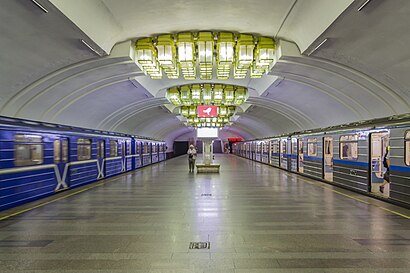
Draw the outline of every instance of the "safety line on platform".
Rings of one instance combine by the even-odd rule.
[[[32,207],[27,208],[10,214],[2,217],[0,217],[0,221],[5,220],[11,217],[16,216],[21,214],[44,206],[55,202],[75,195],[81,193],[99,186],[101,186],[107,183],[108,182],[102,182],[86,188],[85,188],[58,198],[45,202],[39,204]]]
[[[384,207],[379,205],[368,202],[364,200],[350,195],[336,190],[332,189],[328,187],[311,182],[304,179],[301,179],[305,182],[315,186],[323,188],[329,190],[338,194],[355,200],[365,204],[373,206],[386,211],[402,217],[408,219],[410,219],[410,216]]]
[[[45,202],[39,204],[32,207],[27,208],[7,215],[0,217],[0,221],[5,220],[11,217],[16,216],[21,214],[44,206],[55,202],[75,195],[81,193],[99,186],[105,185],[106,183],[115,181],[116,180],[120,178],[118,177],[112,177],[112,181],[110,178],[105,178],[110,180],[98,183],[99,184],[94,184],[91,186],[77,191],[55,199]],[[147,167],[152,166],[152,164],[150,165],[144,166],[132,171],[132,173],[135,173],[144,169]],[[125,175],[129,175],[131,173],[127,172],[123,173],[119,176]],[[163,161],[159,162],[156,163],[158,163],[165,162]]]

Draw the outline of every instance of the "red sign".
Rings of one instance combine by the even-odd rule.
[[[197,113],[198,117],[217,117],[218,115],[218,107],[216,106],[198,106],[197,109]]]
[[[242,141],[242,138],[240,137],[231,137],[233,138],[228,138],[228,141],[231,142],[238,142]]]

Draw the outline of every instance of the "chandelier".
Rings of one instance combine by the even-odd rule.
[[[260,78],[272,68],[275,58],[275,43],[274,39],[266,37],[258,37],[248,34],[235,34],[228,32],[221,32],[217,33],[207,32],[200,32],[196,33],[186,32],[174,35],[170,34],[161,35],[154,37],[143,38],[136,41],[136,63],[141,69],[153,79],[162,79],[164,73],[168,79],[178,79],[181,73],[185,80],[193,80],[197,78],[197,70],[199,70],[199,78],[202,80],[211,80],[216,69],[216,79],[223,80],[229,79],[232,73],[234,79],[242,79],[246,77],[248,73],[251,78]]]
[[[234,114],[236,110],[236,107],[244,103],[248,97],[248,89],[244,87],[231,85],[219,84],[196,84],[167,88],[166,97],[169,102],[176,106],[181,107],[180,110],[181,115],[187,119],[187,123],[195,127],[222,127],[231,123],[231,118]]]

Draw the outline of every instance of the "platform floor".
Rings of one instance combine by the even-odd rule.
[[[127,174],[55,196],[46,200],[49,204],[4,220],[0,221],[0,272],[129,272],[160,273],[164,272],[185,273],[238,273],[309,272],[313,273],[338,272],[410,272],[410,221],[403,216],[410,214],[408,210],[374,199],[231,155],[218,155],[217,160],[221,165],[221,174],[193,174],[188,172],[188,163],[185,157],[177,158]],[[209,242],[210,249],[189,249],[190,242]],[[42,201],[1,213],[6,214],[31,208]]]

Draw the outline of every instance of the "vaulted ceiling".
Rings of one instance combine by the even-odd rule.
[[[356,9],[366,1],[340,0],[282,0],[238,1],[218,0],[201,1],[175,0],[136,1],[128,0],[38,0],[49,12],[45,13],[30,1],[3,0],[0,12],[0,85],[0,115],[24,118],[148,136],[170,141],[193,130],[184,125],[167,102],[164,95],[167,87],[187,83],[182,80],[152,80],[143,74],[126,52],[136,38],[163,33],[177,33],[182,31],[221,30],[272,36],[280,43],[280,58],[269,74],[260,79],[229,80],[225,83],[247,86],[251,92],[247,104],[238,111],[235,122],[224,130],[245,138],[254,138],[410,112],[410,53],[408,49],[410,21],[410,2],[405,0],[386,1],[372,0],[361,12]],[[98,54],[82,43],[81,39],[87,42]],[[326,43],[314,50],[326,37]]]

